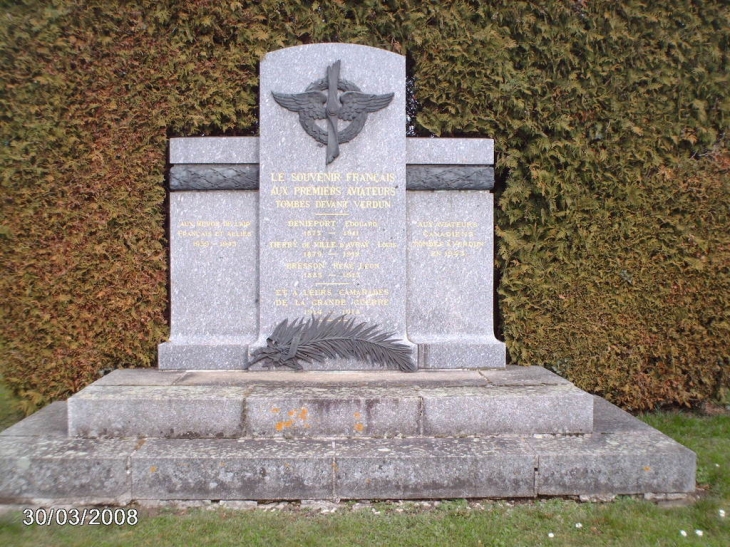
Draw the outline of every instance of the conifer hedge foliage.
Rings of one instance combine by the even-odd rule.
[[[416,126],[421,135],[495,137],[498,166],[498,236],[499,302],[503,331],[513,363],[548,366],[583,387],[631,409],[646,409],[662,403],[689,404],[722,394],[730,385],[730,159],[728,148],[730,7],[723,0],[643,2],[637,0],[471,1],[304,1],[28,0],[4,3],[0,17],[0,163],[2,169],[0,369],[8,385],[25,399],[28,409],[74,393],[109,368],[155,366],[156,345],[167,337],[166,156],[169,136],[257,134],[257,63],[267,51],[304,43],[337,41],[367,44],[410,56],[419,108]]]

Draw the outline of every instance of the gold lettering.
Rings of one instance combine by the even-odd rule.
[[[395,173],[362,173],[350,172],[346,174],[346,180],[349,182],[395,182]]]
[[[383,299],[356,299],[352,301],[352,305],[357,306],[375,307],[378,306],[385,306],[389,304],[389,299],[381,298]]]
[[[298,297],[304,297],[308,296],[311,297],[315,297],[332,296],[332,289],[327,288],[323,289],[305,289],[298,292]]]
[[[339,296],[355,296],[359,297],[366,296],[372,297],[383,296],[389,296],[389,288],[377,288],[369,289],[365,288],[351,289],[343,288],[338,291]]]
[[[347,301],[344,299],[314,299],[311,301],[311,305],[316,306],[343,306],[347,304]]]
[[[344,201],[320,200],[315,201],[315,207],[318,208],[340,208],[340,209],[348,207],[349,201],[344,200]]]
[[[378,228],[378,221],[354,221],[348,220],[344,222],[346,228],[355,228],[353,227],[362,228]]]
[[[478,227],[478,222],[449,221],[440,221],[435,223],[435,228],[474,228]]]
[[[441,232],[435,231],[423,230],[423,237],[433,237],[440,238],[438,237],[447,238],[451,237],[458,238],[470,238],[474,237],[474,231],[447,231]]]
[[[310,208],[310,201],[302,201],[280,200],[275,200],[276,206],[279,208]]]
[[[372,197],[391,196],[396,196],[396,189],[392,187],[348,187],[347,192],[348,196]]]
[[[391,200],[379,200],[377,201],[366,201],[354,202],[356,206],[362,209],[378,209],[391,208]]]
[[[435,240],[425,240],[427,241],[419,240],[415,240],[410,243],[414,246],[418,248],[427,247],[431,248],[436,247],[442,247],[444,246],[443,242]]]
[[[303,227],[307,228],[318,227],[322,227],[331,228],[336,226],[336,220],[290,220],[286,223],[288,227]]]
[[[340,196],[342,193],[342,188],[334,186],[296,186],[294,189],[294,196]]]
[[[322,262],[286,262],[285,265],[286,269],[293,270],[320,270],[325,269],[326,263]]]
[[[294,182],[339,182],[341,179],[341,173],[337,172],[294,172],[290,174],[290,179]]]

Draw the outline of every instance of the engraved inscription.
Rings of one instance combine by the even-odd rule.
[[[292,308],[298,316],[310,313],[321,314],[330,312],[363,315],[370,309],[391,306],[390,290],[369,273],[383,270],[383,257],[389,255],[400,246],[384,234],[382,220],[368,217],[381,214],[378,210],[391,208],[398,192],[395,186],[388,186],[396,181],[395,173],[333,172],[272,172],[273,185],[268,190],[275,208],[292,210],[280,237],[268,243],[268,248],[276,252],[283,267],[290,275],[291,285],[276,288],[274,301],[276,308]]]
[[[187,219],[179,221],[175,231],[175,236],[182,240],[189,240],[194,248],[229,248],[236,247],[241,240],[253,238],[252,221],[244,220]]]
[[[476,251],[481,250],[487,243],[481,238],[480,224],[475,221],[452,220],[436,221],[425,220],[416,222],[414,231],[410,243],[411,248],[428,250],[430,258],[462,259],[472,255]]]

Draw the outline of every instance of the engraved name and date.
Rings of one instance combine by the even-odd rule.
[[[263,244],[280,255],[282,270],[303,282],[273,288],[273,304],[278,308],[296,308],[301,315],[335,309],[340,313],[358,316],[366,314],[369,309],[391,306],[392,290],[383,283],[386,261],[391,262],[389,255],[397,251],[401,243],[388,237],[380,212],[394,207],[396,175],[392,173],[334,172],[270,172],[266,191],[272,208],[289,213],[282,219],[278,237]],[[418,259],[460,261],[482,251],[486,243],[481,223],[470,219],[411,219],[408,241],[409,251]],[[234,248],[255,236],[252,221],[247,219],[191,219],[179,220],[176,230],[177,238],[188,240],[194,247],[216,249]]]
[[[137,508],[52,508],[26,508],[22,510],[23,517],[22,524],[26,526],[49,526],[53,525],[60,526],[136,526],[139,522],[139,514]]]

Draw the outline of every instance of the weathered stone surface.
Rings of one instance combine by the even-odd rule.
[[[288,388],[267,386],[254,388],[246,400],[246,433],[255,437],[281,437],[294,438],[324,436],[355,437],[360,436],[375,437],[415,436],[419,434],[420,400],[414,391],[406,388],[349,387],[311,387],[293,386]]]
[[[534,452],[525,441],[517,438],[489,438],[431,439],[354,440],[336,442],[336,495],[343,499],[397,499],[503,497],[531,497],[535,495],[534,472],[537,462]]]
[[[167,370],[163,370],[148,368],[140,369],[117,369],[95,381],[93,385],[98,386],[159,386],[172,385],[184,377],[185,372],[181,371]]]
[[[88,439],[67,439],[49,436],[31,437],[1,436],[0,441],[0,503],[30,503],[36,499],[63,501],[75,503],[124,503],[129,500],[130,484],[127,468],[129,457],[136,445],[136,441],[115,439],[101,443]]]
[[[424,389],[420,391],[423,402],[423,436],[445,436],[555,433],[574,434],[591,432],[593,419],[593,401],[591,396],[573,386],[556,385],[552,386],[531,386],[474,388]]]
[[[193,165],[174,165],[170,170],[169,186],[171,191],[194,190],[257,190],[259,185],[259,173],[258,164],[229,165],[217,164],[208,165],[204,164],[197,164]]]
[[[241,436],[243,429],[242,421],[246,389],[236,387],[182,386],[98,386],[92,385],[68,399],[69,434],[73,436],[94,437],[128,437],[143,436],[172,438],[227,437]]]
[[[537,495],[582,495],[637,494],[647,492],[689,492],[695,489],[696,456],[693,452],[655,430],[649,431],[626,431],[579,436],[549,436],[529,439],[529,443],[538,454],[539,464],[537,479]]]
[[[488,190],[494,188],[494,168],[485,166],[461,166],[457,165],[445,166],[411,165],[406,168],[407,180],[407,190],[411,191],[420,190]]]
[[[259,162],[259,137],[191,137],[193,138],[170,138],[170,164],[255,164]],[[406,164],[470,165],[494,165],[494,140],[476,138],[468,139],[446,138],[412,138],[406,138]]]
[[[464,337],[459,344],[454,336],[450,334],[445,336],[437,336],[429,337],[429,342],[419,343],[419,366],[438,369],[452,368],[494,368],[503,367],[506,361],[506,349],[505,344],[494,337],[479,336],[471,338]]]
[[[229,370],[242,369],[248,361],[248,338],[244,338],[233,341],[227,338],[208,338],[200,339],[196,337],[166,342],[158,345],[158,362],[161,370],[171,370],[175,369],[188,370]]]
[[[275,499],[331,499],[333,495],[333,464],[334,452],[331,442],[310,440],[305,441],[255,440],[155,440],[148,441],[132,458],[132,494],[135,499],[246,499],[250,500]]]
[[[188,137],[170,139],[170,164],[257,164],[259,160],[259,137]]]
[[[459,368],[504,367],[506,359],[505,344],[494,337],[493,319],[493,196],[488,192],[476,191],[438,192],[416,192],[408,194],[408,338],[419,345],[419,366],[425,368]]]
[[[405,122],[405,57],[369,47],[347,44],[333,43],[300,46],[268,53],[261,63],[260,212],[260,268],[262,272],[260,287],[260,328],[257,346],[262,346],[281,320],[329,314],[347,314],[396,334],[397,338],[406,339],[406,306],[405,247],[406,225],[405,177],[406,155]],[[339,157],[327,165],[325,149],[301,127],[299,115],[278,104],[272,93],[301,94],[312,84],[321,80],[339,59],[340,79],[360,86],[363,93],[377,95],[395,94],[388,105],[368,114],[362,130],[351,140],[341,141]],[[307,369],[363,369],[363,363],[343,359],[335,362],[307,365]],[[339,120],[339,132],[356,123]],[[326,133],[328,126],[325,119],[318,128]]]
[[[503,369],[484,369],[479,371],[480,375],[488,381],[490,385],[501,386],[560,385],[570,385],[569,381],[550,371],[542,367],[536,366],[526,366],[508,365]]]
[[[212,191],[208,192],[174,192],[170,197],[171,283],[171,329],[170,342],[159,345],[159,365],[161,369],[225,369],[242,368],[246,365],[247,344],[255,339],[257,332],[257,241],[256,237],[257,217],[257,196],[255,192],[233,191]]]
[[[470,138],[407,138],[407,163],[412,164],[470,165],[494,165],[494,139]]]
[[[594,434],[519,435],[522,418],[540,428],[544,414],[563,424],[576,411],[569,403],[550,406],[549,391],[571,395],[575,387],[545,369],[509,366],[506,370],[468,371],[423,371],[410,375],[370,372],[257,373],[237,371],[200,372],[116,371],[74,397],[87,400],[87,415],[102,414],[113,424],[115,414],[127,429],[191,420],[203,410],[205,423],[235,421],[267,411],[267,393],[283,403],[279,414],[300,422],[290,430],[308,424],[333,437],[298,439],[64,439],[63,403],[54,404],[0,434],[0,503],[124,503],[130,500],[184,500],[369,499],[465,497],[515,497],[541,495],[577,495],[587,499],[608,499],[618,494],[669,494],[694,490],[696,455],[654,429],[598,397],[588,396],[596,424]],[[507,411],[514,421],[507,435],[489,436],[500,417],[492,412],[488,402],[498,394],[507,404],[494,405],[498,412]],[[386,425],[395,436],[418,422],[418,437],[358,438]],[[240,408],[227,414],[224,393],[237,401],[251,395],[256,411]],[[146,375],[155,383],[169,376],[189,386],[137,385]],[[355,412],[361,412],[364,431],[350,435]],[[421,424],[414,417],[413,398],[422,398]],[[189,393],[207,394],[199,407]],[[259,424],[263,435],[271,425],[264,416]],[[457,437],[466,433],[482,437]]]
[[[591,431],[593,398],[543,368],[541,372],[525,367],[511,367],[514,376],[512,386],[502,377],[469,370],[421,371],[406,375],[392,371],[280,372],[217,371],[175,372],[138,371],[137,378],[130,372],[116,371],[69,399],[69,432],[80,436],[152,436],[172,438],[191,437],[235,437],[243,435],[258,437],[371,437],[518,434],[545,433],[582,433]],[[140,385],[147,375],[154,384],[169,379],[174,385]]]
[[[275,371],[186,371],[176,385],[217,385],[289,387],[293,386],[332,387],[338,388],[347,387],[411,387],[415,389],[424,386],[487,386],[490,382],[475,370],[446,370],[442,371],[422,370],[409,374],[393,371],[309,371],[297,372],[290,370],[279,370]]]
[[[642,432],[651,432],[656,430],[644,422],[638,419],[602,398],[598,396],[594,396],[594,433]]]
[[[0,432],[0,436],[28,437],[32,436],[48,438],[66,438],[68,433],[67,422],[67,407],[65,401],[57,401],[43,408],[30,416],[8,428]]]

